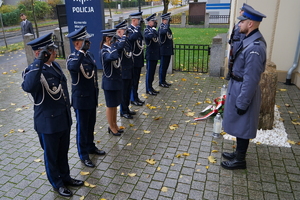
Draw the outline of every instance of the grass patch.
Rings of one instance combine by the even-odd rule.
[[[174,51],[176,55],[174,59],[175,63],[175,70],[181,71],[194,72],[201,72],[205,73],[208,72],[208,65],[209,57],[208,52],[209,47],[212,43],[212,39],[217,35],[223,33],[227,33],[228,29],[226,28],[171,28],[173,33],[174,44],[190,44],[183,46],[177,46]],[[196,46],[194,45],[207,45],[205,46]]]
[[[211,45],[213,37],[214,37],[219,34],[228,32],[228,28],[172,28],[172,25],[171,27],[173,34],[174,43],[177,44],[196,44]]]
[[[16,43],[8,45],[8,48],[5,47],[7,46],[0,46],[0,54],[4,54],[10,52],[22,49],[24,48],[24,43],[22,42],[18,42],[20,43]]]

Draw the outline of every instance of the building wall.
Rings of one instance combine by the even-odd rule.
[[[267,43],[267,58],[271,61],[275,63],[277,67],[278,76],[278,80],[285,83],[287,72],[292,65],[294,60],[300,27],[299,18],[300,20],[300,12],[298,11],[300,7],[300,1],[290,0],[246,0],[247,4],[251,5],[255,9],[259,11],[267,16],[262,22],[260,26],[260,30],[265,38]],[[237,22],[236,18],[239,12],[239,9],[245,1],[245,0],[232,0],[231,10],[232,14],[231,19],[231,23],[230,28]],[[292,77],[292,82],[296,83],[300,89],[300,65],[298,62],[298,66],[294,73]]]

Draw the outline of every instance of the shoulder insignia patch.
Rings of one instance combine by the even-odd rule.
[[[258,41],[254,41],[254,45],[260,45],[260,42]]]
[[[260,54],[256,51],[251,51],[250,54],[257,54],[259,57]]]

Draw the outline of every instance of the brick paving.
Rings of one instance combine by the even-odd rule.
[[[107,133],[107,121],[105,115],[105,104],[103,92],[100,92],[96,126],[95,127],[95,138],[98,147],[106,151],[107,155],[102,157],[96,156],[91,157],[96,166],[95,168],[88,168],[83,165],[78,158],[75,139],[75,118],[73,113],[73,124],[71,132],[71,141],[69,153],[69,161],[72,177],[84,180],[97,186],[93,188],[83,186],[79,188],[69,188],[75,193],[71,199],[78,199],[84,195],[87,200],[102,199],[170,199],[256,199],[268,199],[272,200],[281,199],[300,199],[300,145],[293,145],[289,148],[261,145],[250,143],[247,159],[247,170],[228,171],[220,167],[221,151],[232,151],[233,141],[212,138],[213,118],[204,121],[194,122],[192,117],[185,115],[189,112],[195,112],[195,117],[199,116],[199,112],[208,105],[205,101],[214,99],[219,95],[221,87],[226,81],[220,78],[210,77],[206,74],[176,72],[168,75],[167,80],[172,81],[173,85],[168,89],[158,87],[157,75],[153,86],[161,92],[156,96],[148,96],[145,103],[156,107],[145,106],[139,107],[133,106],[132,109],[137,111],[137,115],[131,120],[118,117],[118,124],[125,127],[125,133],[120,137],[115,137]],[[23,51],[17,51],[8,58],[0,57],[0,83],[0,199],[64,199],[54,192],[46,177],[43,160],[43,152],[40,146],[37,135],[33,128],[33,106],[26,94],[21,88],[21,72],[27,66]],[[300,126],[292,124],[291,120],[299,121],[300,105],[300,90],[295,86],[287,86],[279,82],[276,100],[276,104],[280,106],[279,110],[290,140],[299,141]],[[145,75],[141,76],[140,94],[145,94]],[[217,162],[213,164],[206,158],[211,155],[215,156]],[[158,161],[153,165],[147,164],[145,160],[152,158]],[[173,124],[180,125],[175,131],[168,128]],[[176,154],[190,153],[190,155],[177,158]],[[90,175],[82,176],[81,171],[90,172]],[[127,173],[137,173],[131,178]],[[166,192],[160,191],[164,187],[168,188]],[[33,162],[40,158],[43,162]],[[18,129],[24,129],[26,132],[19,132]],[[287,91],[282,91],[278,89],[287,89]],[[290,104],[290,108],[283,105]],[[217,153],[211,152],[218,149]]]

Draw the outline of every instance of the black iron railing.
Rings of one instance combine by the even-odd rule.
[[[212,24],[228,24],[230,19],[230,16],[228,15],[210,15],[209,18],[209,23]]]
[[[60,41],[58,37],[55,36],[57,35],[53,35],[53,40],[54,44],[58,46],[57,54],[57,58],[65,58],[64,45],[63,41]]]
[[[175,68],[174,70],[186,72],[196,72],[207,73],[208,71],[208,67],[210,51],[210,46],[208,45],[185,44],[176,44],[175,47],[174,52],[175,50],[174,56]]]

